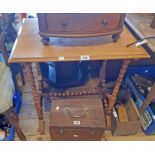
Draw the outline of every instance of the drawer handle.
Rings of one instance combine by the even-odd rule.
[[[104,20],[100,23],[104,26],[108,24],[109,23],[105,20]]]
[[[81,118],[86,117],[88,113],[88,109],[84,109],[84,112],[78,115],[74,114],[73,113],[69,108],[65,108],[64,111],[71,117],[77,118]]]
[[[67,22],[68,21],[63,20],[61,23],[63,27],[66,27],[68,25]]]

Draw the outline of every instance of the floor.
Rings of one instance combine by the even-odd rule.
[[[21,87],[21,89],[23,93],[23,101],[21,109],[19,116],[20,120],[20,125],[23,131],[26,136],[28,141],[50,141],[49,128],[49,112],[44,111],[45,134],[44,135],[40,135],[38,131],[38,125],[37,114],[33,103],[33,99],[31,94],[31,90],[29,85],[26,81],[26,85]],[[131,141],[129,140],[136,141],[145,141],[143,140],[154,141],[155,139],[155,135],[153,136],[145,136],[143,132],[141,131],[139,131],[136,135],[126,136],[112,136],[110,131],[106,131],[104,136],[102,138],[103,142],[104,140],[111,141]],[[18,142],[19,139],[16,135],[15,140],[17,140]],[[92,84],[97,82],[94,82],[90,81]]]

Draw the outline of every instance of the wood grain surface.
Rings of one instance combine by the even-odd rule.
[[[68,38],[67,39],[61,38],[55,38],[51,39],[52,45],[46,46],[42,43],[40,39],[41,39],[38,33],[38,25],[37,18],[32,18],[34,19],[25,19],[20,30],[12,51],[9,60],[10,63],[17,62],[35,62],[58,61],[77,61],[81,60],[81,56],[88,59],[93,60],[116,59],[131,59],[144,58],[148,58],[150,57],[148,53],[141,47],[126,47],[126,45],[134,41],[135,41],[135,39],[131,33],[130,33],[126,27],[124,27],[122,34],[121,32],[121,37],[117,42],[113,43],[111,37],[87,38],[72,40]]]

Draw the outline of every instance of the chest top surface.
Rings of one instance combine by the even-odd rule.
[[[39,34],[37,18],[32,18],[30,19],[25,19],[23,22],[17,38],[11,53],[9,60],[10,63],[19,62],[37,62],[60,61],[78,61],[83,59],[90,60],[98,60],[121,59],[131,59],[144,58],[148,58],[150,57],[143,47],[136,47],[134,46],[130,47],[126,47],[126,45],[136,40],[126,27],[123,28],[123,31],[120,38],[117,42],[113,43],[111,37],[105,36],[107,37],[85,38],[77,39],[73,39],[65,38],[67,39],[57,37],[53,37],[51,41],[51,45],[46,46],[41,42],[41,38]]]

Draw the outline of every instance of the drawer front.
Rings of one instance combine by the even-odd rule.
[[[108,32],[114,30],[115,30],[118,28],[120,21],[121,14],[46,14],[46,27],[47,33],[49,33],[58,34],[56,33],[65,34],[79,35],[82,34],[95,34]]]
[[[97,140],[101,140],[102,136],[104,132],[104,129],[85,129],[69,128],[60,128],[52,127],[50,130],[51,140],[53,140],[58,141],[56,140],[65,141],[79,141],[77,140],[83,141],[81,140],[85,141],[92,140],[96,141]]]

